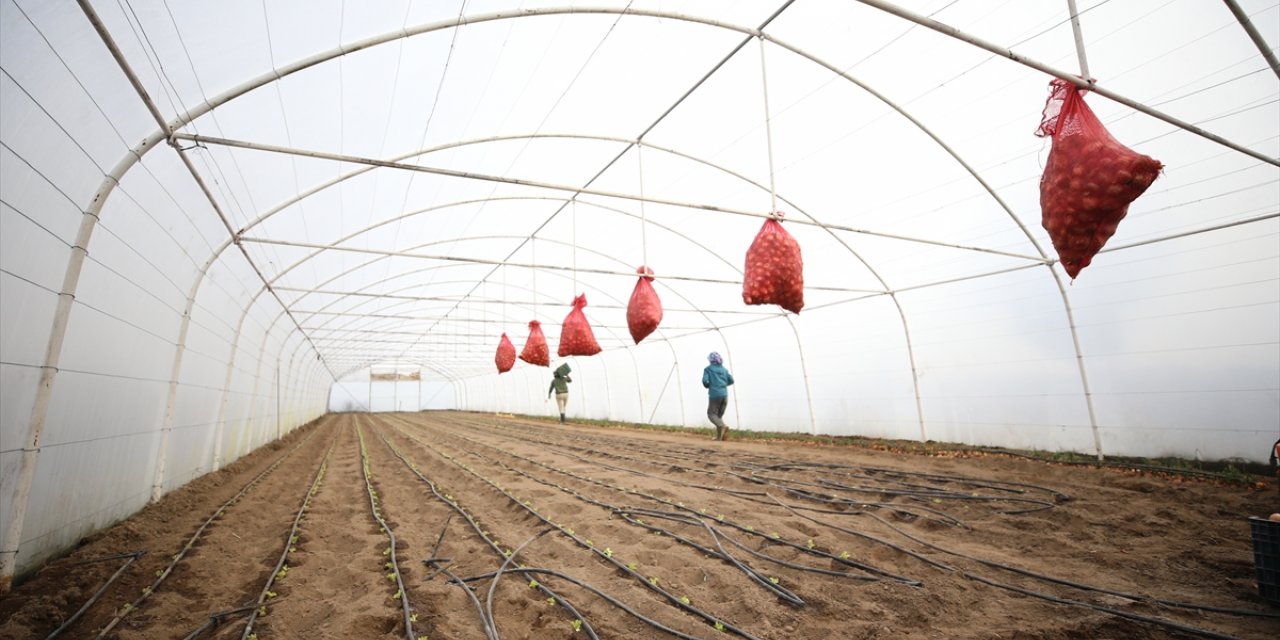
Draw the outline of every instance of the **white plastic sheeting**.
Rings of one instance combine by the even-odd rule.
[[[1263,459],[1280,432],[1280,10],[1274,1],[1079,2],[1079,39],[1066,2],[918,1],[903,10],[879,1],[509,3],[242,1],[211,3],[0,0],[0,394],[0,561],[5,577],[328,410],[462,409],[545,414],[549,371],[523,363],[499,377],[492,358],[503,331],[521,349],[530,319],[541,320],[553,351],[571,299],[582,292],[603,354],[575,359],[570,414],[579,417],[694,426],[705,422],[700,375],[708,351],[720,351],[737,379],[727,420],[735,428],[924,439],[1105,454]],[[1049,143],[1033,136],[1051,77],[1079,74],[1084,60],[1097,89],[1086,99],[1116,138],[1166,165],[1091,267],[1069,282],[1040,223],[1038,182]],[[799,315],[741,303],[742,257],[765,216],[777,208],[805,252],[806,309]],[[634,346],[624,320],[636,266],[649,264],[666,311],[658,332]],[[377,367],[418,368],[421,382],[368,382]]]

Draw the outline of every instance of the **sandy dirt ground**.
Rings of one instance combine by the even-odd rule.
[[[44,638],[63,625],[62,637],[133,640],[170,638],[441,639],[539,638],[1048,639],[1280,638],[1280,608],[1258,597],[1248,517],[1280,511],[1276,483],[1248,486],[1131,471],[1054,464],[1002,455],[948,452],[932,455],[782,441],[713,441],[696,434],[554,423],[486,414],[446,413],[330,415],[176,492],[90,539],[19,584],[0,604],[0,638]],[[118,572],[94,604],[67,621]]]

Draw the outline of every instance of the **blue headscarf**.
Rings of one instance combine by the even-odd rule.
[[[719,365],[723,364],[723,360],[721,356],[718,352],[711,352],[708,357],[709,362],[715,365]]]

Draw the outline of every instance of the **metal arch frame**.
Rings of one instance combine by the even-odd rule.
[[[24,445],[12,518],[0,549],[0,593],[7,593],[11,585],[26,507],[53,384],[55,380],[70,311],[89,242],[103,203],[125,171],[155,144],[168,136],[163,129],[145,140],[120,162],[104,180],[84,214],[70,258],[59,297],[48,347]],[[276,70],[240,85],[190,110],[175,120],[169,130],[182,126],[219,105],[268,82],[335,57],[394,40],[435,30],[481,22],[531,16],[576,13],[622,14],[682,20],[746,33],[781,44],[759,31],[667,12],[624,9],[552,8],[527,10],[516,14],[494,13],[475,16],[461,16],[457,19],[393,32],[339,47],[333,51],[317,54],[283,67],[285,73]],[[1143,106],[1121,101],[1117,95],[1093,88],[1098,93],[1209,139],[1255,157],[1260,155]],[[883,2],[859,1],[914,21],[957,38],[958,30],[910,13]],[[1007,50],[995,47],[989,49],[1023,64],[1072,81],[1069,75],[1017,56]],[[985,44],[972,37],[961,38],[979,47]],[[81,5],[92,18],[92,8],[83,0]],[[1261,156],[1262,160],[1277,165],[1277,160]],[[144,97],[141,85],[136,85]]]

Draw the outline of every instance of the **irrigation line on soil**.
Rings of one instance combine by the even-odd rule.
[[[398,588],[395,597],[401,601],[401,605],[406,636],[410,640],[417,640],[413,627],[412,621],[413,615],[409,601],[409,595],[404,585],[402,573],[399,568],[397,556],[397,541],[391,526],[386,522],[381,513],[377,493],[373,486],[372,476],[369,459],[358,417],[355,425],[362,461],[362,469],[371,510],[374,518],[380,526],[382,532],[386,534],[389,540],[389,560],[396,584]]]
[[[579,500],[604,509],[634,525],[655,533],[668,536],[709,556],[728,562],[740,570],[759,585],[783,600],[800,607],[806,606],[804,600],[786,588],[766,579],[753,568],[738,561],[718,543],[721,537],[761,558],[801,570],[871,580],[876,579],[867,577],[814,568],[786,562],[754,551],[727,537],[702,521],[677,514],[655,515],[657,517],[705,528],[719,549],[712,549],[668,529],[649,524],[630,516],[629,511],[635,510],[603,502],[584,495],[572,489],[546,480],[542,480],[502,462],[468,451],[472,455],[495,464],[538,483],[555,488]],[[530,459],[507,452],[512,457],[533,463]],[[485,447],[490,445],[472,441]]]
[[[737,529],[741,532],[759,537],[772,544],[788,546],[800,552],[817,556],[864,571],[885,577],[910,586],[921,586],[919,581],[892,573],[845,557],[835,555],[818,549],[788,541],[776,535],[767,536],[749,527],[719,518],[714,518],[718,523]],[[572,477],[578,480],[628,494],[640,496],[689,513],[699,518],[710,518],[704,511],[685,506],[682,502],[675,502],[634,489],[627,489],[616,486],[510,453],[504,452],[511,456],[541,467]],[[685,484],[677,481],[636,470],[613,466],[569,453],[561,452],[566,456],[585,463],[679,484]],[[782,561],[738,545],[756,555],[781,564]],[[496,447],[453,434],[450,435],[496,449]],[[850,574],[834,573],[848,577],[855,577]],[[641,527],[647,525],[640,520]],[[757,501],[763,504],[770,504],[763,501]],[[545,440],[537,442],[548,444]],[[716,491],[715,487],[706,489]],[[552,482],[551,486],[560,487]],[[710,550],[705,551],[714,555]]]
[[[266,601],[275,596],[270,590],[277,577],[283,578],[288,571],[286,562],[298,539],[298,531],[304,515],[317,492],[326,473],[328,462],[337,444],[340,431],[336,428],[334,438],[322,459],[312,482],[292,523],[291,528],[286,536],[284,547],[276,564],[268,576],[266,581],[257,598],[254,608],[247,617],[246,624],[241,636],[241,640],[247,640],[259,615],[265,606]]]
[[[253,604],[225,611],[210,613],[207,621],[183,638],[183,640],[194,640],[202,635],[210,629],[218,626],[225,622],[225,619],[235,614],[241,613],[246,615],[264,605],[257,604]],[[267,604],[273,606],[277,603],[286,599],[288,597],[275,598]]]
[[[127,557],[129,559],[119,567],[114,573],[77,611],[47,636],[45,640],[52,640],[56,638],[64,631],[76,622],[80,616],[92,606],[121,574],[138,559],[147,553],[144,549],[133,552],[114,554],[75,563],[71,566],[80,565],[112,559]]]
[[[1234,637],[1160,618],[1131,613],[1083,601],[1064,598],[996,581],[904,549],[899,549],[929,564],[990,586],[1054,603],[1087,608],[1135,621],[1174,629],[1199,636],[1223,640],[1235,640]],[[1070,586],[1076,585],[1028,571],[1019,570],[990,561],[983,560],[948,550],[913,536],[874,514],[866,514],[899,534],[921,545],[989,566],[1010,570],[1027,576]],[[792,511],[797,516],[837,530],[856,535],[863,535],[855,531]],[[1144,598],[1081,585],[1077,588],[1118,595],[1142,602]],[[783,503],[778,501],[779,506],[788,507]]]
[[[1117,591],[1049,576],[1021,568],[970,556],[917,538],[882,520],[881,522],[901,535],[918,543],[944,553],[1010,572],[1086,591],[1091,591],[1124,598],[1138,602],[1146,602],[1176,608],[1223,613],[1246,616],[1280,618],[1280,613],[1269,611],[1225,608],[1167,600]]]
[[[496,622],[493,611],[493,597],[498,583],[503,573],[521,551],[530,544],[543,536],[556,530],[555,528],[548,528],[534,535],[514,549],[505,559],[493,576],[488,589],[485,604],[485,609],[490,626],[494,629],[496,637],[497,633]],[[581,620],[576,620],[577,625],[581,626]]]
[[[686,482],[666,476],[661,476],[631,468],[612,465],[598,460],[585,458],[568,452],[561,452],[566,456],[582,462],[612,470],[660,480],[682,486],[718,493],[724,493],[746,498],[748,496],[765,496],[760,492],[750,492]],[[829,503],[847,504],[862,507],[882,507],[896,510],[911,514],[912,509],[934,514],[941,518],[944,524],[954,524],[965,528],[964,523],[944,512],[926,506],[857,501],[824,496],[811,492],[812,499]],[[649,461],[642,460],[608,451],[555,443],[537,439],[522,433],[515,437],[561,448],[577,450],[600,456],[616,458],[642,464],[655,464]],[[671,464],[669,468],[693,472],[711,473],[715,475],[724,475],[755,484],[766,484],[752,477],[729,471],[721,472],[712,472]],[[725,466],[707,459],[704,463],[713,466]],[[756,500],[762,504],[772,504],[766,501]],[[587,438],[572,438],[576,440],[587,440]],[[465,422],[474,426],[480,423]]]
[[[1135,614],[1085,602],[1058,597],[1002,583],[958,569],[872,536],[801,514],[770,494],[770,499],[799,517],[886,545],[936,567],[956,572],[988,585],[1056,603],[1089,608],[1139,622],[1171,628],[1188,633],[1211,638],[1227,637],[1210,630],[1201,629],[1165,619]],[[991,567],[1074,588],[1127,598],[1139,602],[1146,602],[1173,607],[1238,615],[1280,618],[1280,614],[1260,611],[1233,609],[1165,600],[1123,593],[1052,577],[951,551],[916,538],[874,514],[867,514],[899,534],[925,546]],[[872,472],[902,476],[911,475],[942,482],[954,481],[972,483],[973,479],[936,474],[907,473],[894,470],[867,467]],[[1045,491],[1052,494],[1057,501],[1070,500],[1069,496],[1061,492],[1041,486],[1009,482],[1008,485]],[[806,496],[811,492],[796,492],[788,487],[761,480],[755,480],[786,492]],[[564,454],[581,461],[610,467],[612,466],[568,454]],[[618,468],[619,471],[649,475],[635,470]],[[816,465],[828,468],[842,468],[848,465]],[[992,485],[987,486],[996,490],[1017,491]],[[636,490],[618,490],[639,494]],[[827,513],[843,514],[841,512],[821,511]],[[1026,510],[1013,511],[1020,514]],[[780,468],[786,465],[775,465]]]
[[[474,518],[449,495],[441,493],[434,482],[421,473],[416,464],[406,457],[379,432],[379,438],[397,458],[421,480],[426,483],[432,492],[439,500],[462,516],[480,538],[496,553],[501,557],[505,557],[503,550],[486,535]],[[557,594],[548,587],[540,584],[537,588],[572,615],[574,619],[582,620],[583,630],[591,640],[600,640],[585,616],[578,612],[571,602]],[[486,626],[486,636],[493,631],[488,628],[484,613],[474,595],[470,593],[470,589],[447,569],[443,569],[444,573],[459,584],[475,600],[481,620]]]
[[[496,483],[457,460],[452,456],[419,439],[402,433],[406,437],[412,441],[433,451],[437,454],[490,486],[541,521],[558,529],[564,535],[581,547],[591,552],[597,557],[613,565],[635,579],[640,584],[664,597],[675,606],[707,621],[718,629],[722,629],[752,640],[760,640],[747,631],[720,619],[701,609],[685,603],[679,598],[654,583],[626,565],[593,545],[589,545],[580,537],[565,527],[550,520],[524,502],[512,495]]]
[[[543,568],[518,567],[513,569],[508,569],[506,573],[516,573],[550,575],[567,581],[594,594],[618,608],[656,629],[685,640],[702,640],[699,638],[682,632],[664,625],[660,622],[647,617],[631,608],[622,601],[591,585],[581,580],[560,571]],[[460,579],[466,582],[481,580],[492,577],[494,573],[479,575]]]
[[[470,587],[448,569],[447,564],[451,560],[447,558],[439,558],[437,553],[455,513],[450,513],[447,517],[431,553],[431,557],[423,560],[423,563],[433,568],[434,572],[424,577],[423,582],[428,581],[438,573],[444,573],[450,580],[450,584],[455,584],[460,587],[476,608],[477,613],[481,620],[483,629],[487,640],[498,640],[497,632],[490,620],[486,617],[484,609]]]
[[[252,479],[231,498],[225,502],[208,518],[201,525],[166,567],[157,573],[157,579],[149,586],[143,589],[143,594],[132,602],[125,605],[123,610],[117,613],[94,638],[100,640],[128,615],[139,608],[144,601],[152,595],[173,571],[176,566],[192,548],[207,527],[253,488],[264,478],[308,442],[319,430],[314,428],[304,439]]]

